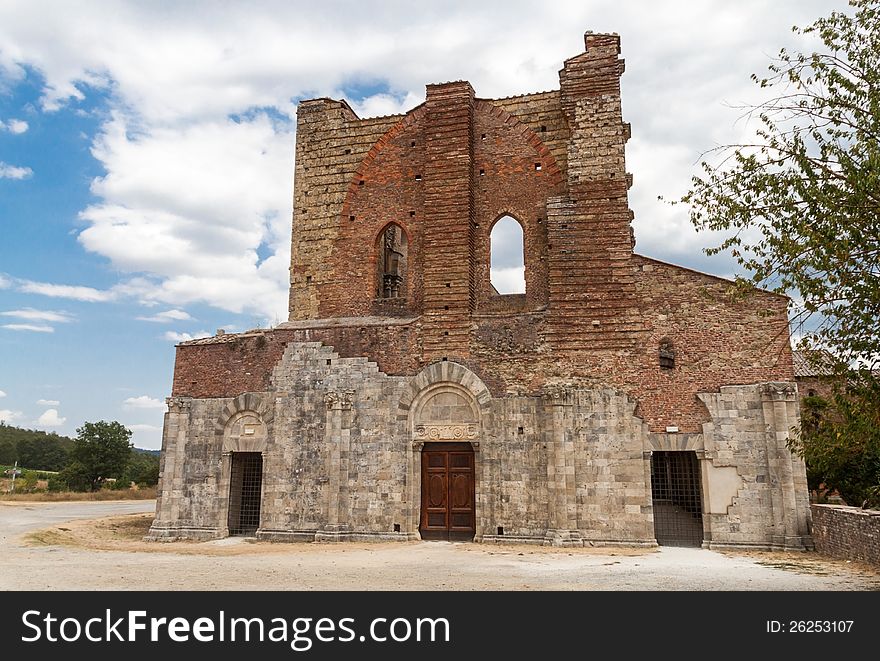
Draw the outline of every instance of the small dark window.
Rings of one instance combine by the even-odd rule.
[[[414,147],[416,146],[416,141],[411,141],[411,145],[409,146]]]
[[[659,357],[659,364],[661,369],[673,370],[675,366],[675,354],[673,346],[671,342],[667,340],[663,340],[660,344],[658,353]]]
[[[358,184],[359,186],[363,186],[365,184],[364,180],[359,180]]]
[[[413,210],[412,209],[409,213],[410,217],[414,217],[416,214],[417,213]]]
[[[485,174],[485,170],[484,169],[480,169],[479,171],[479,175],[482,176],[486,175]]]
[[[351,154],[351,149],[345,149],[344,152],[345,155],[347,155]]]
[[[312,282],[312,277],[313,276],[309,275],[307,276],[306,277],[306,283],[308,284]]]
[[[400,524],[395,523],[394,525],[393,523],[393,530],[395,533],[399,533],[401,531]]]
[[[448,331],[444,331],[443,335],[448,337],[449,333]]]
[[[448,361],[448,357],[447,356],[443,356],[441,360],[441,362],[446,362]]]
[[[329,366],[332,365],[332,359],[327,359],[325,364]]]
[[[504,529],[502,526],[498,526],[497,529],[497,533],[499,536],[503,536],[504,534]]]
[[[541,171],[542,169],[542,164],[540,163],[535,163],[535,171]]]
[[[350,215],[349,218],[350,221],[354,221],[355,220],[355,216],[354,215]]]
[[[540,130],[542,132],[546,132],[547,130],[547,129],[546,125],[541,125]]]
[[[524,427],[520,426],[519,428],[518,426],[518,434],[524,434]]]
[[[422,175],[420,174],[416,174],[415,177],[415,181],[421,181],[422,179]]]
[[[486,134],[484,133],[482,134],[481,135],[481,140],[485,140],[486,138]]]
[[[815,397],[817,394],[815,390],[811,389],[809,389],[807,394],[808,394],[809,397]]]

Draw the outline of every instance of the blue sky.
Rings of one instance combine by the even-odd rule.
[[[361,116],[404,112],[423,100],[425,83],[468,78],[481,97],[497,97],[555,88],[562,60],[582,51],[584,30],[620,32],[628,70],[623,79],[624,117],[634,126],[626,161],[635,181],[630,197],[639,252],[724,276],[735,271],[729,257],[706,258],[700,251],[714,239],[692,232],[685,211],[656,201],[682,194],[703,150],[741,138],[749,129],[731,106],[758,98],[748,79],[783,45],[808,49],[811,44],[794,41],[789,28],[846,6],[843,2],[782,0],[778,2],[624,3],[607,1],[440,3],[425,11],[408,2],[349,3],[239,2],[223,3],[54,2],[6,0],[0,10],[0,420],[71,435],[84,421],[119,420],[133,429],[139,447],[159,448],[165,397],[170,393],[175,341],[285,321],[296,102],[314,96],[346,97]]]

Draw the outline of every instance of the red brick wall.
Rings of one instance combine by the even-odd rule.
[[[179,346],[173,393],[201,397],[231,396],[268,387],[269,373],[289,341],[322,341],[344,356],[367,356],[389,374],[408,375],[443,357],[465,363],[482,377],[494,394],[535,393],[547,382],[616,386],[638,399],[640,413],[655,432],[673,424],[683,431],[698,431],[707,414],[695,394],[723,386],[793,378],[784,298],[758,291],[738,302],[726,297],[727,282],[633,254],[624,148],[630,132],[622,117],[619,80],[623,67],[616,35],[586,35],[586,52],[564,62],[559,91],[498,100],[476,99],[468,82],[429,85],[426,103],[403,116],[359,120],[344,102],[319,99],[299,105],[291,284],[291,320],[298,326],[251,337]],[[504,214],[515,216],[524,229],[526,296],[490,297],[490,232],[495,221]],[[377,237],[391,221],[403,227],[408,237],[407,300],[377,301]],[[668,372],[659,368],[658,347],[664,337],[674,343],[676,368]],[[409,324],[374,325],[376,317],[411,318]],[[316,322],[307,330],[305,320],[337,318],[352,321]],[[355,318],[368,316],[374,322],[359,324]]]

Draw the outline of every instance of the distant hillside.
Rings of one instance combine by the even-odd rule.
[[[0,465],[11,465],[18,461],[19,465],[33,470],[59,471],[66,465],[69,454],[73,446],[73,439],[53,433],[48,433],[43,431],[26,429],[4,424],[0,420]]]
[[[53,433],[22,428],[5,424],[0,421],[0,465],[12,465],[17,461],[21,467],[35,470],[60,471],[66,464],[74,443],[73,439]],[[160,456],[160,450],[133,448],[136,453],[156,457]]]

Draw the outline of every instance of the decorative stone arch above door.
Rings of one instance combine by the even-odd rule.
[[[450,440],[455,441],[474,440],[479,436],[481,420],[488,412],[491,396],[488,389],[479,377],[463,365],[454,362],[442,361],[427,366],[411,380],[408,390],[402,394],[398,407],[398,420],[406,420],[414,440]],[[439,430],[436,426],[465,425],[465,430],[459,429],[456,436],[456,430]],[[451,434],[451,438],[440,437]]]
[[[268,440],[268,424],[274,419],[274,413],[271,406],[264,398],[254,393],[246,393],[235,398],[225,407],[214,423],[214,432],[223,437],[222,453],[237,452],[265,452]]]
[[[470,506],[474,530],[470,533],[476,541],[481,538],[483,505],[485,501],[483,467],[480,457],[480,440],[482,432],[482,420],[488,413],[491,396],[483,381],[463,365],[444,361],[428,366],[412,379],[409,390],[404,393],[399,404],[398,419],[406,422],[412,445],[407,464],[410,509],[406,532],[414,536],[419,534],[422,511],[422,450],[430,448],[470,447],[469,469],[473,499]]]

